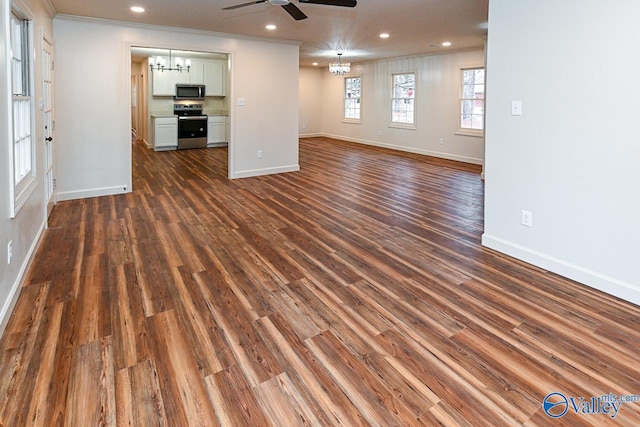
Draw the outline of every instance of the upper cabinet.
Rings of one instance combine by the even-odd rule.
[[[226,96],[227,65],[227,61],[223,60],[209,60],[204,63],[204,83],[206,87],[206,96]]]
[[[162,71],[154,70],[151,72],[152,76],[152,92],[153,96],[175,96],[175,77],[172,71]]]
[[[175,70],[169,71],[159,71],[154,69],[152,72],[152,92],[153,96],[175,96],[175,84],[204,84],[206,96],[226,96],[227,64],[227,60],[197,59],[191,59],[191,67],[189,73],[185,70],[179,72]],[[168,64],[168,56],[164,61]]]
[[[199,59],[193,59],[191,68],[189,73],[191,78],[190,83],[193,84],[205,84],[204,73],[204,61]]]

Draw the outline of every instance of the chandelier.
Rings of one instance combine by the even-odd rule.
[[[342,53],[338,53],[338,62],[329,63],[329,70],[332,74],[337,75],[343,75],[349,72],[350,72],[350,63],[342,63],[341,60]]]
[[[190,72],[191,64],[191,60],[187,59],[183,61],[183,59],[179,57],[175,57],[175,67],[172,67],[172,52],[173,51],[169,50],[169,60],[168,67],[165,61],[165,57],[158,56],[156,57],[149,57],[149,66],[152,71],[175,71],[182,72],[184,69],[186,72]]]

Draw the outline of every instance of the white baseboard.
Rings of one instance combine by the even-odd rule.
[[[270,168],[258,169],[235,172],[231,178],[232,179],[253,177],[274,174],[290,172],[296,172],[300,170],[300,165],[290,165],[292,166],[287,166]]]
[[[346,137],[345,136],[326,134],[314,134],[313,136],[317,137],[321,136],[331,138],[368,145],[373,146],[418,154],[466,163],[481,165],[483,164],[483,159],[479,159],[466,156],[462,156],[453,154],[415,148],[397,145],[362,139]]]
[[[28,251],[25,259],[19,270],[18,275],[0,312],[0,337],[2,337],[18,299],[22,285],[26,277],[26,274],[30,266],[36,251],[39,246],[46,227],[46,219],[40,226],[38,230],[37,235]]]
[[[57,192],[57,200],[60,201],[80,199],[94,197],[113,195],[122,194],[130,192],[127,183],[119,186],[98,188],[80,190],[64,192]]]
[[[530,249],[496,237],[485,233],[482,237],[482,245],[563,276],[635,304],[640,305],[640,287],[594,271]]]
[[[308,138],[317,137],[321,137],[325,136],[324,134],[320,133],[308,133],[304,134],[300,134],[299,137],[300,138]]]

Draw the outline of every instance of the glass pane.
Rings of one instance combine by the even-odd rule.
[[[345,81],[345,97],[350,98],[360,98],[360,78],[346,78]]]
[[[393,76],[394,80],[393,98],[415,98],[415,78],[414,74],[398,74]]]
[[[392,122],[401,123],[408,123],[410,124],[414,122],[414,99],[398,99],[392,101]]]
[[[473,85],[464,85],[463,88],[463,98],[468,99],[474,98],[475,96],[475,86]]]
[[[470,100],[463,100],[461,104],[461,112],[463,116],[470,116],[473,112],[473,105],[474,101]]]
[[[474,83],[474,79],[475,73],[474,75],[474,70],[463,70],[463,84],[465,85],[469,85]]]
[[[483,129],[483,115],[478,115],[474,114],[472,117],[472,123],[471,128],[474,129],[479,129],[479,130]]]

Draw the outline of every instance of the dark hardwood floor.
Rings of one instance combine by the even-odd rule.
[[[546,415],[541,404],[547,394],[558,391],[569,397],[640,394],[640,308],[587,287],[480,247],[483,224],[483,186],[477,167],[320,138],[300,140],[300,172],[230,181],[226,178],[226,148],[154,153],[134,143],[132,194],[62,202],[56,206],[0,345],[0,424],[8,426],[39,425],[96,426],[275,426],[554,425],[640,425],[640,403],[623,403],[617,415],[568,413],[557,421]]]

